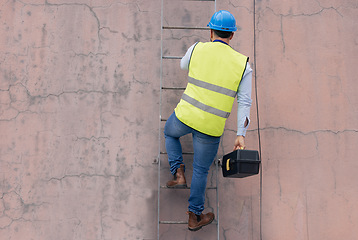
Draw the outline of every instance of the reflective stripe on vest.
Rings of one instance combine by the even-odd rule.
[[[196,107],[204,111],[215,115],[224,118],[228,118],[230,114],[230,112],[226,112],[221,110],[204,104],[187,95],[184,93],[182,97],[182,99],[186,101]]]
[[[230,89],[229,89],[222,87],[209,83],[203,81],[197,80],[193,78],[189,77],[189,78],[188,82],[195,85],[212,91],[226,95],[231,97],[235,97],[237,92]]]
[[[189,65],[189,71],[188,84],[179,103],[175,109],[176,117],[185,124],[202,133],[213,136],[221,136],[224,130],[226,119],[229,117],[239,84],[245,70],[248,58],[234,50],[229,46],[219,42],[213,42],[203,43],[199,42],[194,48],[191,57]]]

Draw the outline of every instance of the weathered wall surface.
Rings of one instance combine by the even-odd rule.
[[[0,104],[0,230],[1,239],[135,239],[154,238],[156,231],[156,168],[152,163],[157,154],[160,45],[160,1],[79,1],[58,0],[54,1],[34,0],[0,2],[1,41],[0,55],[1,61]]]
[[[160,107],[161,1],[153,0],[124,1],[110,0],[2,0],[0,5],[0,239],[157,239],[157,165],[153,163],[160,149],[164,151],[163,138],[159,133],[164,124],[159,122],[159,110],[164,119],[169,116],[181,94],[162,91],[162,103]],[[356,203],[358,199],[357,183],[358,103],[358,86],[355,81],[358,50],[358,5],[354,0],[288,1],[257,1],[217,0],[217,9],[227,9],[235,15],[239,28],[232,42],[233,48],[249,56],[256,75],[258,98],[260,132],[258,126],[254,90],[250,129],[247,136],[248,149],[259,149],[259,132],[262,152],[262,175],[239,180],[224,179],[219,175],[220,223],[220,239],[306,239],[354,239],[358,233],[355,227],[358,217]],[[205,27],[214,9],[210,2],[168,1],[163,25]],[[193,42],[208,40],[209,34],[205,31],[165,30],[163,34],[163,55],[181,56]],[[161,191],[161,218],[186,221],[187,191]],[[216,224],[195,233],[188,232],[185,225],[160,227],[160,239],[216,239]],[[186,73],[180,70],[178,60],[163,61],[163,85],[180,87],[186,84]],[[231,150],[236,128],[235,108],[229,119],[219,152],[219,157]],[[160,154],[162,185],[169,177],[165,155]],[[214,192],[208,192],[207,208],[216,212]],[[216,185],[214,168],[210,175],[209,186]],[[184,150],[191,151],[190,139],[186,138],[183,144]],[[190,165],[190,154],[185,161]]]
[[[358,31],[356,27],[358,12],[356,1],[298,1],[292,2],[266,1],[257,3],[257,56],[256,54],[260,117],[262,137],[263,177],[262,215],[263,239],[355,239],[357,235],[356,224],[358,217],[357,199],[358,195],[356,184],[358,180],[357,148],[358,138],[358,105],[356,75],[357,75]]]

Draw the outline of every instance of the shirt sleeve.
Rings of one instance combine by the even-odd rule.
[[[252,88],[252,70],[249,63],[247,63],[245,71],[242,79],[239,85],[237,96],[238,107],[237,116],[237,133],[238,137],[240,135],[245,136],[250,122],[250,110],[252,102],[251,96]],[[247,126],[245,126],[246,118],[247,120]]]
[[[187,51],[183,58],[181,59],[180,64],[181,69],[186,70],[190,69],[189,68],[190,59],[192,54],[192,52],[194,48],[197,43],[196,43],[192,45]]]

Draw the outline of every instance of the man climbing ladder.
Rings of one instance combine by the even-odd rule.
[[[195,231],[209,224],[215,219],[214,213],[203,214],[207,179],[209,169],[214,160],[217,153],[221,135],[223,134],[225,123],[231,111],[235,96],[237,96],[238,106],[238,123],[237,136],[234,142],[234,149],[245,149],[245,135],[250,121],[249,119],[251,103],[251,88],[252,70],[248,62],[248,58],[232,49],[229,44],[237,30],[235,17],[229,12],[222,10],[214,13],[209,23],[211,41],[205,43],[197,42],[188,49],[180,64],[182,69],[189,70],[187,87],[174,111],[167,121],[164,130],[165,144],[173,180],[167,182],[167,188],[182,188],[187,186],[185,175],[185,166],[183,161],[180,137],[191,133],[193,138],[194,157],[193,162],[193,172],[190,190],[188,213],[189,217],[188,224],[188,230]]]

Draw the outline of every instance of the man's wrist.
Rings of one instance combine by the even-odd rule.
[[[238,136],[242,136],[245,137],[246,133],[245,129],[243,129],[239,130],[241,129],[238,130],[236,135]]]

